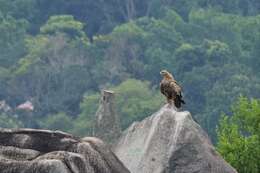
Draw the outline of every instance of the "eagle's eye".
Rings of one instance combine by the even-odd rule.
[[[163,70],[159,73],[162,75],[164,75],[168,73],[164,70]]]

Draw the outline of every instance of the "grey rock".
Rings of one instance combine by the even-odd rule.
[[[228,163],[224,161],[214,148],[208,136],[196,122],[192,118],[189,112],[177,112],[174,107],[170,107],[169,105],[165,105],[156,113],[140,122],[136,122],[129,127],[123,134],[116,146],[114,147],[114,151],[118,157],[132,173],[236,173],[235,169],[231,167]]]
[[[58,131],[27,129],[0,129],[0,173],[130,173],[110,149],[99,139],[92,137],[88,137],[81,139],[73,136],[69,134]]]
[[[115,101],[115,95],[113,91],[105,90],[103,90],[101,96],[99,107],[96,113],[95,118],[96,116],[95,122],[94,135],[109,144],[113,144],[120,137],[121,133],[119,117],[117,113],[116,114]]]

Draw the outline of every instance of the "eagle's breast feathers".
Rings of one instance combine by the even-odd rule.
[[[173,98],[177,96],[175,95],[180,95],[181,91],[181,87],[173,80],[167,80],[163,79],[160,84],[160,89],[162,94],[163,94],[169,99],[175,99]]]

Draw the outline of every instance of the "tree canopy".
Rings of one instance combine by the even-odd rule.
[[[259,149],[260,141],[260,100],[254,99],[250,100],[244,97],[240,97],[238,101],[232,106],[232,111],[233,115],[231,117],[227,115],[223,115],[220,121],[220,125],[217,131],[218,136],[218,140],[217,149],[231,165],[235,167],[239,173],[255,173],[259,172],[260,158],[260,147]]]
[[[161,106],[162,99],[159,93],[160,69],[166,69],[173,73],[184,89],[184,98],[187,104],[184,108],[190,111],[208,133],[213,141],[217,141],[215,129],[222,112],[227,114],[231,113],[230,107],[241,94],[249,98],[260,98],[260,72],[259,68],[260,32],[260,2],[255,0],[177,0],[173,1],[151,0],[138,1],[134,0],[117,0],[101,1],[75,0],[71,1],[61,0],[50,1],[46,0],[0,0],[0,100],[4,100],[13,108],[13,112],[7,114],[1,110],[0,124],[6,127],[19,127],[62,128],[62,124],[56,123],[62,118],[71,125],[65,126],[64,130],[83,135],[89,133],[92,119],[97,107],[100,90],[110,88],[118,92],[118,99],[117,104],[122,123],[123,129],[134,121],[143,119]],[[32,121],[27,122],[28,118],[14,108],[30,99],[35,108],[30,114]]]

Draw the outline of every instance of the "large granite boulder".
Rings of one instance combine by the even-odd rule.
[[[221,157],[215,150],[207,135],[197,123],[192,118],[189,112],[177,112],[174,107],[169,107],[169,105],[165,105],[156,113],[140,122],[136,122],[133,124],[125,131],[117,144],[114,148],[115,153],[119,158],[132,173],[236,173],[236,170],[231,167],[228,163],[224,161]]]
[[[0,173],[130,173],[125,167],[103,142],[96,138],[87,137],[82,139],[73,136],[69,134],[57,131],[26,129],[19,129],[15,130],[5,129],[0,129]]]

